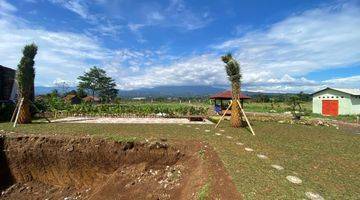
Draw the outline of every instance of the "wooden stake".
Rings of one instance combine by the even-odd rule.
[[[17,111],[20,101],[17,101],[16,104],[15,108],[12,115],[10,122],[13,122],[16,115]]]
[[[255,134],[249,121],[242,107],[240,102],[239,101],[238,99],[237,101],[238,105],[240,106],[241,112],[242,112],[245,119],[253,135],[255,135]]]
[[[229,106],[228,107],[218,122],[215,127],[216,129],[217,127],[223,119],[225,115],[230,108],[233,102],[232,101],[231,99]]]
[[[14,123],[13,127],[17,127],[16,126],[18,119],[21,109],[24,99],[25,98],[21,98],[21,100],[19,104],[16,117]]]

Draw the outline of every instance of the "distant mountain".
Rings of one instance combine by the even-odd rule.
[[[144,88],[132,90],[120,90],[119,93],[120,96],[125,98],[142,97],[154,97],[152,98],[161,97],[185,97],[206,96],[211,95],[222,91],[230,89],[225,86],[158,86],[160,87],[148,88]],[[60,94],[65,90],[60,87],[52,87],[36,86],[35,91],[36,95],[40,95],[49,93],[56,89]],[[267,93],[255,92],[243,91],[244,94],[252,97],[258,95],[264,94],[269,95],[280,95],[278,94],[285,95],[280,93]],[[76,87],[69,87],[66,91],[76,90]]]
[[[211,86],[161,86],[159,87],[149,88],[145,88],[133,90],[125,91],[124,90],[120,91],[119,92],[121,97],[184,97],[203,96],[210,95],[224,90],[224,88]]]
[[[41,95],[50,93],[54,90],[56,89],[60,93],[61,93],[65,90],[64,89],[60,87],[53,87],[39,86],[35,86],[35,95]],[[66,91],[76,90],[76,87],[70,87],[66,89]]]
[[[159,86],[161,87],[148,88],[144,88],[133,90],[120,90],[119,93],[120,96],[129,98],[134,97],[182,97],[203,96],[210,95],[224,90],[225,89],[220,87],[206,86]],[[36,86],[35,91],[36,95],[41,95],[49,93],[56,89],[61,93],[65,89],[58,87],[52,87]],[[66,91],[76,90],[76,87],[69,87]]]

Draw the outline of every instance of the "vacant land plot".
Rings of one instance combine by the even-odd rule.
[[[191,144],[194,140],[207,143],[216,151],[239,191],[245,199],[304,199],[308,198],[319,199],[357,199],[360,195],[360,173],[359,169],[360,163],[360,136],[356,134],[351,134],[342,129],[338,130],[331,127],[317,127],[259,122],[253,123],[257,135],[253,136],[245,129],[234,129],[228,126],[228,122],[223,122],[218,129],[214,129],[213,125],[148,124],[40,124],[22,125],[14,129],[9,123],[0,124],[2,130],[31,134],[64,135],[86,135],[121,141],[142,141],[154,138],[167,138],[169,142],[174,141],[181,141],[185,144]],[[201,195],[212,188],[205,184],[200,190]],[[203,155],[203,151],[199,151],[199,155]]]

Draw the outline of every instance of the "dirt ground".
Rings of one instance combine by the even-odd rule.
[[[0,138],[0,146],[1,150],[0,157],[0,186],[1,194],[0,199],[13,200],[30,199],[62,199],[66,200],[81,199],[198,199],[199,192],[206,185],[211,184],[206,199],[241,199],[240,195],[217,155],[209,145],[201,142],[189,142],[179,141],[169,142],[164,139],[160,140],[154,139],[147,142],[118,142],[87,137],[28,136],[19,134],[2,134]]]

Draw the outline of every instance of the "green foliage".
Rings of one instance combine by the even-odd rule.
[[[11,103],[0,103],[0,122],[3,121],[10,121],[10,119],[15,108],[15,105]]]
[[[80,81],[78,87],[79,90],[86,90],[87,92],[92,94],[94,97],[96,92],[99,96],[102,101],[108,102],[112,100],[116,97],[118,92],[116,88],[115,90],[116,85],[113,79],[112,78],[107,76],[105,71],[95,66],[91,68],[89,72],[84,72],[86,73],[82,76],[77,77]]]
[[[61,111],[69,115],[79,114],[83,115],[96,116],[120,116],[124,115],[147,116],[154,115],[160,113],[164,114],[164,116],[171,117],[176,117],[192,115],[206,115],[208,108],[207,106],[196,106],[188,104],[161,103],[137,103],[115,104],[89,104],[85,103],[73,105],[67,103],[62,99],[53,93],[48,95],[41,98],[36,101],[36,105],[46,111],[53,112]]]
[[[240,66],[236,60],[234,59],[233,58],[231,54],[230,53],[222,57],[222,61],[227,65],[225,66],[228,77],[231,82],[237,81],[235,82],[240,82],[241,77]]]
[[[79,96],[77,97],[83,98],[87,96],[87,95],[84,89],[80,88],[79,87],[77,91],[76,92],[76,94]]]
[[[35,72],[34,65],[35,64],[34,59],[37,53],[38,47],[34,44],[30,44],[32,45],[26,45],[23,50],[23,57],[22,57],[18,66],[17,77],[18,84],[20,92],[20,95],[25,98],[30,98],[31,93],[33,89],[34,85]]]

